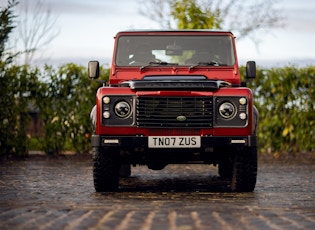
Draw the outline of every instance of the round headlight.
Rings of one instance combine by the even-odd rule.
[[[222,117],[226,119],[230,119],[230,118],[234,117],[234,116],[236,112],[235,108],[233,104],[229,102],[226,102],[222,103],[219,107],[219,113]]]
[[[131,108],[129,104],[125,101],[122,101],[118,102],[115,106],[114,111],[115,109],[115,113],[118,117],[125,118],[131,113]]]

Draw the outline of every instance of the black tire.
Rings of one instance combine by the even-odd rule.
[[[120,167],[119,172],[119,176],[123,178],[126,178],[130,176],[131,174],[131,165],[129,164],[122,164]]]
[[[225,180],[229,179],[229,181],[232,177],[233,166],[231,161],[229,160],[231,159],[226,159],[226,160],[219,163],[218,168],[218,173],[221,179]]]
[[[242,151],[235,154],[233,162],[233,166],[231,182],[231,190],[234,192],[252,192],[255,188],[257,176],[257,148],[255,147],[249,147],[251,148],[246,148]]]
[[[93,173],[94,185],[96,192],[101,192],[116,191],[119,186],[119,154],[116,150],[109,148],[102,148],[92,147],[93,157]]]

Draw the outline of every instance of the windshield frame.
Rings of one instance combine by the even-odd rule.
[[[158,67],[162,66],[167,67],[174,65],[179,67],[184,66],[189,67],[193,66],[204,67],[218,67],[223,66],[228,67],[234,66],[236,62],[236,57],[234,44],[232,36],[229,34],[198,34],[163,34],[123,34],[117,37],[114,64],[118,67],[139,67],[143,66]],[[200,57],[189,62],[189,61],[200,52],[204,54],[204,58]],[[136,54],[140,54],[140,59],[135,58]],[[150,62],[154,62],[158,64],[150,65]],[[205,55],[207,52],[209,56]]]

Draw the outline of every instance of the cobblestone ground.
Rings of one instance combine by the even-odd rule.
[[[160,171],[152,171],[143,166],[134,168],[131,178],[121,180],[121,188],[116,193],[96,193],[93,189],[91,160],[87,158],[69,157],[65,159],[39,158],[32,157],[25,160],[0,162],[0,229],[114,229],[179,229],[183,230],[196,229],[315,229],[315,165],[311,163],[260,163],[259,168],[257,185],[254,193],[232,193],[227,191],[225,182],[218,180],[216,167],[204,165],[171,165]]]

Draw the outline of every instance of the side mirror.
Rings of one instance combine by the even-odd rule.
[[[97,61],[89,61],[88,66],[88,72],[89,78],[93,79],[97,79],[99,76],[99,62]]]
[[[252,79],[256,77],[256,65],[255,61],[248,61],[246,65],[246,78],[248,79]]]

